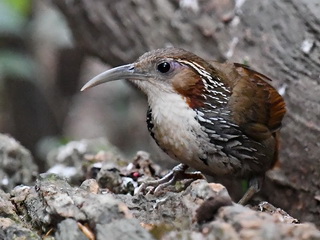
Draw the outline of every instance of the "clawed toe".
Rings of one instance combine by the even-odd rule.
[[[165,188],[169,186],[174,184],[177,181],[183,179],[205,179],[204,175],[199,172],[194,172],[186,173],[185,171],[187,170],[188,166],[184,164],[180,164],[176,166],[170,171],[170,172],[163,177],[157,180],[144,182],[136,189],[135,194],[137,194],[144,193],[147,188],[150,187],[152,188],[147,191],[147,194],[153,194],[157,195],[160,192]]]

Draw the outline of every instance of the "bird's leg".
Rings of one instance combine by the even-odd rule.
[[[204,179],[204,176],[199,172],[194,172],[188,173],[184,172],[188,169],[188,166],[184,164],[181,163],[173,168],[170,172],[160,179],[152,181],[145,182],[141,184],[139,188],[137,189],[136,194],[138,194],[144,191],[147,187],[151,186],[153,187],[149,192],[157,193],[166,187],[181,179]]]
[[[263,179],[262,177],[254,177],[249,180],[249,187],[242,198],[240,199],[238,203],[242,205],[245,205],[254,195],[255,194],[260,191]]]

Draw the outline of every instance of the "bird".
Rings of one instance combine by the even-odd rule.
[[[139,88],[147,97],[149,106],[146,119],[148,129],[151,135],[160,148],[172,158],[180,163],[167,175],[160,179],[143,184],[143,188],[151,186],[161,189],[175,181],[178,175],[190,174],[185,171],[190,167],[198,171],[193,173],[196,177],[201,173],[213,176],[248,179],[249,187],[238,203],[246,204],[261,188],[266,171],[273,168],[278,161],[279,143],[279,133],[286,110],[284,99],[270,83],[271,79],[243,64],[227,62],[208,61],[184,49],[171,47],[153,50],[145,53],[132,63],[112,68],[98,75],[89,81],[82,87],[81,91],[111,81],[124,79],[129,81]]]

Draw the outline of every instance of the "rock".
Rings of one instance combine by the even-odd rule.
[[[87,172],[91,172],[95,171],[96,175],[91,177],[95,177],[100,187],[106,189],[106,190],[116,194],[129,194],[133,195],[134,191],[138,188],[138,183],[148,180],[153,179],[161,174],[161,169],[158,165],[153,163],[148,153],[141,151],[139,151],[130,162],[124,160],[120,158],[112,157],[105,157],[106,152],[100,152],[96,155],[91,157],[94,159],[100,159],[101,161],[99,167],[95,164],[91,165],[94,170],[90,170],[90,165]]]
[[[148,231],[142,228],[138,220],[134,219],[121,219],[113,221],[111,223],[107,224],[101,224],[103,225],[98,224],[96,229],[97,233],[97,239],[107,239],[128,240],[126,239],[135,240],[150,240],[154,239]]]
[[[27,240],[39,240],[41,239],[38,235],[34,229],[30,229],[29,226],[20,219],[17,213],[17,210],[10,200],[10,195],[0,190],[0,239],[7,240],[16,239]]]
[[[208,235],[215,236],[217,232],[232,233],[228,238],[223,237],[219,239],[270,239],[298,239],[302,240],[313,239],[320,239],[320,233],[313,224],[309,223],[301,224],[289,224],[286,222],[282,221],[281,222],[277,216],[258,211],[254,211],[238,204],[221,208],[214,221],[211,222],[202,226],[202,232],[211,233]]]
[[[27,211],[30,222],[34,227],[49,227],[62,219],[68,218],[72,218],[78,221],[87,221],[95,225],[96,222],[105,223],[114,219],[122,218],[126,215],[124,211],[119,210],[122,203],[115,199],[109,194],[95,194],[84,190],[80,188],[74,188],[69,185],[65,179],[53,174],[41,174],[35,187],[30,188],[22,193],[19,188],[13,191],[13,202],[22,208],[18,209],[22,212]]]
[[[257,211],[231,202],[228,192],[222,185],[209,183],[205,180],[198,180],[193,182],[184,190],[180,192],[164,191],[158,196],[151,194],[134,196],[127,194],[117,194],[107,193],[98,187],[96,180],[87,180],[79,187],[72,187],[66,179],[54,174],[41,174],[35,186],[18,186],[9,194],[0,191],[0,208],[1,212],[0,225],[0,239],[11,239],[18,235],[23,239],[42,239],[45,235],[47,239],[157,239],[173,240],[182,239],[297,239],[320,239],[320,233],[312,223],[298,224],[288,221],[289,217],[287,213],[277,210],[277,214],[270,214],[273,208],[264,203]],[[261,212],[266,207],[269,211]]]
[[[283,209],[277,208],[271,204],[267,202],[262,202],[257,205],[258,206],[253,206],[252,209],[257,211],[266,212],[269,214],[274,216],[277,217],[280,222],[295,223],[299,223],[299,221],[291,216],[286,212]]]
[[[30,186],[24,185],[16,186],[9,195],[0,189],[0,239],[77,239],[101,240],[108,239],[155,239],[168,240],[191,239],[197,240],[212,239],[246,239],[309,239],[320,240],[320,231],[311,223],[298,224],[298,220],[292,217],[288,213],[265,202],[253,207],[243,206],[232,202],[227,190],[222,184],[209,183],[204,179],[193,181],[185,180],[179,181],[155,194],[150,193],[135,195],[131,195],[143,180],[154,179],[162,175],[161,168],[153,163],[147,153],[139,152],[129,164],[116,154],[107,152],[82,152],[77,158],[77,143],[72,143],[70,155],[66,154],[65,162],[76,160],[81,178],[89,178],[79,184],[59,175],[51,173],[40,174],[35,184]]]
[[[105,194],[97,193],[97,188],[92,192],[90,188],[71,187],[66,179],[54,174],[41,174],[34,187],[17,187],[11,192],[12,197],[11,200],[17,208],[12,213],[18,212],[23,215],[23,219],[27,219],[31,229],[36,229],[44,234],[48,232],[52,227],[56,228],[55,238],[60,239],[87,239],[91,228],[97,236],[97,239],[104,239],[105,233],[103,231],[108,228],[112,229],[115,236],[120,232],[124,230],[122,227],[118,229],[114,227],[119,222],[128,224],[128,230],[133,231],[128,235],[132,235],[135,233],[139,233],[143,239],[151,239],[150,234],[144,229],[140,225],[136,220],[132,219],[132,215],[125,204],[114,198],[112,194]],[[82,185],[85,186],[89,183],[96,185],[95,181],[88,181]],[[87,223],[86,227],[80,223]],[[121,220],[130,220],[121,222]],[[111,227],[107,226],[111,223]],[[5,195],[8,200],[8,195]]]
[[[1,227],[0,232],[0,239],[7,240],[19,239],[20,240],[39,240],[43,239],[35,232],[37,231],[31,231],[31,230],[26,228],[19,225],[18,225],[13,224],[3,229]],[[1,225],[2,227],[2,222]]]
[[[5,193],[4,191],[0,189],[0,217],[3,218],[3,217],[8,218],[15,222],[20,222],[20,220],[16,212],[15,206],[14,206],[10,200],[10,194]]]
[[[47,157],[47,161],[49,166],[47,173],[52,173],[57,174],[63,177],[69,178],[70,183],[73,183],[79,185],[87,176],[94,177],[97,175],[93,172],[89,172],[97,165],[99,171],[101,167],[101,162],[106,161],[112,162],[117,161],[123,158],[116,148],[112,145],[104,138],[99,138],[97,139],[74,141],[70,142],[67,144],[51,151],[49,153]]]
[[[6,135],[0,134],[0,187],[4,190],[9,191],[17,185],[20,184],[28,185],[33,183],[37,175],[38,168],[35,164],[33,159],[29,151],[13,138]]]
[[[207,183],[205,180],[196,180],[184,191],[179,193],[169,192],[157,197],[153,195],[139,196],[132,197],[125,195],[117,195],[116,197],[124,201],[135,218],[147,225],[150,231],[156,229],[161,232],[161,228],[165,228],[159,239],[171,240],[184,239],[226,239],[231,240],[246,239],[320,239],[320,232],[312,223],[296,224],[287,220],[293,218],[283,211],[277,210],[277,214],[266,212],[256,211],[238,204],[232,203],[230,198],[225,188],[218,184]],[[164,223],[168,227],[163,227]],[[283,217],[278,216],[282,213]],[[269,205],[269,209],[273,208]]]
[[[85,140],[71,142],[52,151],[48,155],[48,161],[51,167],[46,173],[53,173],[68,178],[70,183],[77,185],[79,185],[86,179],[96,179],[101,189],[117,194],[133,194],[139,183],[149,179],[153,179],[158,176],[162,175],[160,166],[153,163],[148,153],[141,151],[137,152],[136,156],[130,161],[124,159],[115,147],[110,144],[107,140],[100,138],[101,139]]]
[[[56,230],[55,236],[56,240],[66,240],[64,239],[73,240],[88,240],[88,237],[82,232],[78,226],[77,221],[76,221],[73,219],[68,218],[60,222],[57,227],[57,232]]]
[[[96,180],[94,179],[89,179],[85,180],[81,185],[80,188],[88,192],[95,193],[99,193],[100,189],[100,188]]]
[[[185,191],[177,192],[170,192],[168,191],[159,196],[151,195],[153,194],[135,196],[125,195],[116,195],[115,197],[124,202],[132,212],[133,216],[143,223],[153,224],[151,225],[168,224],[180,228],[191,228],[197,219],[197,214],[202,205],[205,204],[208,199],[223,199],[227,202],[218,206],[213,213],[209,212],[209,216],[213,218],[216,211],[222,206],[231,204],[231,200],[225,188],[218,184],[210,184],[204,180],[195,180]]]

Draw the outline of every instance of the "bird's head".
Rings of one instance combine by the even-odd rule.
[[[182,49],[172,48],[166,48],[151,51],[144,54],[133,63],[110,69],[98,75],[85,84],[81,90],[81,91],[106,82],[123,79],[129,80],[139,87],[149,98],[163,95],[163,93],[167,93],[180,94],[192,108],[201,106],[205,98],[205,94],[209,89],[206,88],[212,83],[209,81],[216,81],[213,77],[215,69],[207,62],[201,58],[189,52]]]

